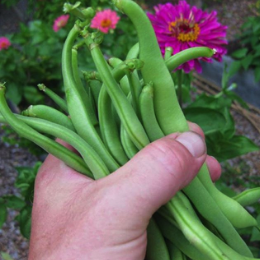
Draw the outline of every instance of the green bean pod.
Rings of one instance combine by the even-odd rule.
[[[201,215],[217,228],[221,235],[225,240],[228,245],[241,254],[252,258],[252,254],[245,242],[240,236],[236,230],[220,209],[205,187],[203,185],[198,178],[194,178],[194,180],[187,186],[183,190]]]
[[[202,170],[198,175],[198,177],[204,186],[215,201],[223,213],[232,224],[235,228],[244,228],[254,226],[258,227],[258,224],[255,218],[246,210],[235,200],[227,196],[219,191],[213,183],[209,175],[205,174],[202,174]],[[203,168],[207,167],[205,164],[202,166]],[[260,190],[259,192],[259,198],[260,196]]]
[[[141,115],[142,121],[145,129],[150,140],[150,141],[154,141],[158,139],[158,138],[162,138],[164,135],[160,127],[159,126],[154,110],[153,97],[153,89],[152,84],[148,84],[143,87],[141,94],[139,98],[139,108]]]
[[[40,132],[51,135],[63,140],[75,148],[81,155],[87,166],[91,170],[92,174],[91,178],[98,179],[102,178],[106,176],[110,173],[106,166],[99,156],[94,150],[87,142],[74,132],[60,125],[41,119],[35,118],[19,117],[21,120],[29,125],[33,128]]]
[[[115,5],[129,17],[133,23],[137,31],[140,47],[140,59],[144,61],[144,66],[141,72],[145,83],[153,82],[155,94],[154,104],[156,117],[164,134],[169,134],[176,131],[180,132],[188,130],[188,125],[178,103],[172,78],[163,58],[162,57],[153,28],[148,18],[141,8],[135,2],[128,0],[114,0]],[[195,205],[198,211],[207,219],[216,226],[223,236],[232,247],[242,254],[249,256],[252,255],[249,249],[231,224],[219,208],[198,178],[195,178],[184,190],[185,192]],[[203,170],[202,174],[209,174],[207,170]]]
[[[241,205],[245,207],[246,206],[248,206],[258,202],[260,199],[260,187],[256,187],[256,188],[249,189],[244,191],[237,195],[232,198],[239,203]]]
[[[97,112],[98,103],[99,95],[101,90],[102,84],[100,81],[96,80],[91,80],[88,82],[89,88],[89,89],[94,99],[94,101],[95,107],[94,105],[93,110],[94,110],[96,114]]]
[[[206,255],[209,259],[216,260],[226,260],[230,258],[225,257],[221,250],[218,247],[215,242],[211,237],[209,230],[205,228],[205,227],[200,221],[193,209],[191,205],[187,206],[189,204],[190,204],[188,200],[182,192],[178,192],[167,205],[167,208],[177,222],[180,229],[188,240],[193,245],[201,252]]]
[[[78,134],[85,140],[86,140],[106,164],[110,172],[115,171],[119,166],[118,164],[111,155],[108,151],[94,127],[89,114],[85,105],[85,101],[82,96],[83,91],[79,91],[74,79],[73,72],[71,64],[72,56],[72,48],[75,40],[79,32],[77,25],[75,25],[71,30],[66,40],[63,48],[62,57],[62,71],[64,82],[66,94],[69,113],[74,126]]]
[[[133,108],[127,99],[121,88],[120,88],[112,75],[107,63],[104,58],[103,54],[101,52],[98,44],[96,44],[90,36],[86,36],[86,42],[89,47],[91,54],[96,66],[101,78],[105,85],[110,96],[114,106],[121,121],[124,127],[131,139],[134,143],[138,149],[142,149],[144,147],[149,144],[149,140],[145,132],[143,127],[138,118]]]
[[[0,111],[3,117],[2,120],[0,116],[0,121],[4,121],[3,119],[21,136],[33,142],[39,146],[47,152],[53,155],[59,159],[63,161],[70,167],[88,176],[92,175],[89,170],[86,166],[84,162],[81,158],[71,151],[58,143],[47,137],[39,133],[20,120],[16,118],[16,117],[10,110],[8,106],[4,97],[5,87],[0,84]]]
[[[128,158],[121,143],[119,135],[119,131],[118,129],[114,111],[113,110],[111,99],[106,89],[105,85],[103,85],[100,92],[98,104],[98,110],[100,127],[102,138],[109,150],[116,160],[123,166],[128,160]],[[116,81],[118,82],[124,77],[128,70],[134,68],[139,69],[142,64],[136,60],[131,60],[122,62],[112,70],[112,74]]]
[[[188,125],[178,103],[175,91],[174,83],[160,51],[154,31],[149,19],[140,6],[133,1],[127,0],[113,0],[116,7],[128,16],[134,25],[138,35],[140,48],[139,58],[145,63],[141,71],[145,84],[153,81],[155,94],[154,99],[155,113],[162,131],[167,135],[175,131],[183,131],[188,130]]]
[[[51,107],[44,105],[30,105],[26,110],[22,111],[22,113],[21,114],[25,116],[34,117],[44,119],[49,121],[63,126],[73,131],[75,131],[75,129],[72,123],[70,118],[61,112]]]
[[[120,132],[120,137],[122,145],[126,154],[129,159],[133,158],[138,151],[137,147],[134,144],[131,140],[123,125],[121,125]]]
[[[127,54],[126,59],[131,59],[138,58],[139,52],[139,44],[137,41],[137,43],[133,45],[130,49]]]
[[[54,92],[50,89],[48,88],[43,84],[38,84],[39,91],[40,90],[44,92],[59,106],[62,110],[68,114],[68,110],[67,105],[65,100],[59,96]]]
[[[152,218],[151,217],[147,230],[147,242],[148,240],[146,254],[146,259],[153,260],[170,260],[168,249],[166,245],[163,237],[154,219]],[[174,259],[177,260],[179,259]]]
[[[207,57],[209,58],[213,56],[216,52],[216,50],[211,49],[207,47],[193,47],[184,50],[170,57],[165,61],[166,63],[167,68],[171,71],[175,70],[177,68],[181,65],[190,60],[196,59],[198,58]]]
[[[173,260],[187,260],[186,255],[184,255],[180,249],[172,244],[171,248],[169,249],[171,250],[170,253],[170,259]]]
[[[91,104],[90,99],[86,90],[83,84],[79,74],[77,52],[77,51],[73,46],[72,51],[71,60],[72,64],[71,64],[73,76],[74,80],[75,80],[76,88],[79,93],[81,97],[85,102],[85,107],[92,123],[93,125],[97,125],[98,123],[98,121],[96,115],[94,111],[95,110]]]

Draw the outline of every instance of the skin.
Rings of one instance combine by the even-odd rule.
[[[188,184],[196,175],[202,165],[206,160],[213,182],[220,177],[220,165],[214,158],[206,155],[206,151],[203,132],[197,125],[190,123],[189,125],[192,132],[178,133],[171,134],[150,144],[142,150],[126,164],[113,173],[106,177],[95,181],[76,172],[54,157],[49,155],[43,164],[36,178],[34,203],[32,217],[32,228],[29,255],[29,260],[53,259],[102,260],[111,259],[144,260],[147,242],[146,235],[146,228],[153,213],[164,204],[179,190]],[[60,141],[65,146],[70,147]]]

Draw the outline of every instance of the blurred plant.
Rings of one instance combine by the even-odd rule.
[[[221,162],[240,156],[247,153],[259,150],[259,147],[255,144],[250,139],[245,136],[235,134],[235,122],[231,113],[231,106],[233,101],[239,102],[243,107],[248,108],[247,104],[233,91],[236,87],[235,82],[228,86],[229,78],[229,72],[225,68],[222,79],[222,89],[217,95],[208,95],[204,93],[197,96],[195,100],[188,103],[185,109],[183,109],[185,115],[188,120],[197,123],[203,130],[205,134],[208,154],[217,158]]]
[[[16,186],[20,192],[21,196],[17,196],[10,194],[5,195],[0,198],[0,227],[1,229],[6,220],[7,216],[7,209],[11,209],[18,210],[19,214],[15,217],[18,222],[20,227],[21,234],[28,239],[30,235],[31,221],[31,214],[33,198],[34,190],[34,186],[35,178],[39,169],[41,162],[37,162],[33,167],[16,167],[18,174],[15,184],[15,188]]]
[[[20,32],[0,38],[0,57],[1,61],[0,68],[0,81],[7,82],[9,86],[7,94],[7,98],[17,105],[21,105],[21,101],[25,105],[43,102],[43,96],[36,88],[37,84],[43,83],[53,90],[55,90],[58,94],[63,95],[63,83],[61,79],[61,72],[60,70],[62,45],[71,25],[68,15],[61,15],[63,8],[63,2],[55,0],[50,4],[43,1],[29,1],[34,17],[42,19],[31,21],[28,26],[22,23],[20,26]],[[117,24],[117,29],[110,32],[107,36],[106,40],[102,45],[107,56],[115,55],[119,58],[125,56],[129,48],[138,40],[132,24],[125,20]],[[79,58],[79,66],[83,69],[81,64],[87,60],[90,70],[92,61],[87,50],[80,49],[81,54]],[[91,2],[97,10],[101,10],[109,5],[106,1],[84,1]],[[119,18],[113,10],[109,14],[113,14],[111,24],[107,27],[113,29]],[[97,12],[97,15],[108,14],[108,10]],[[12,46],[9,45],[11,40]],[[13,4],[17,3],[14,0]],[[125,34],[126,30],[129,33]],[[53,2],[57,3],[56,6]]]
[[[34,104],[43,100],[43,95],[34,87],[39,83],[44,83],[55,90],[60,94],[62,85],[60,67],[61,61],[61,48],[66,36],[66,32],[63,28],[56,33],[52,30],[52,28],[41,21],[31,21],[27,27],[21,23],[19,32],[9,36],[12,45],[7,49],[0,51],[0,57],[1,61],[0,68],[0,80],[6,82],[11,86],[7,93],[7,98],[17,105],[21,103],[23,100],[30,104]]]
[[[241,48],[233,52],[231,56],[237,60],[231,64],[230,71],[231,75],[235,74],[242,69],[246,71],[250,68],[254,70],[255,81],[258,82],[260,81],[260,65],[259,61],[260,57],[260,14],[259,16],[260,8],[259,4],[255,6],[256,12],[255,11],[256,16],[252,16],[247,18],[246,22],[244,22],[241,28],[241,34],[239,35],[237,40],[241,43]]]
[[[208,13],[201,10],[195,6],[189,7],[191,6],[185,2],[187,1],[181,0],[178,5],[173,5],[169,3],[162,5],[154,6],[155,14],[148,13],[148,16],[152,23],[163,55],[165,54],[165,47],[173,47],[173,55],[185,49],[193,47],[205,46],[215,50],[214,59],[221,61],[223,56],[226,52],[226,48],[222,46],[227,45],[227,41],[225,40],[227,27],[217,22],[217,12]],[[177,68],[179,69],[183,69],[185,73],[189,73],[193,69],[200,73],[202,69],[198,58],[187,62]],[[213,59],[204,57],[200,59],[209,62]]]

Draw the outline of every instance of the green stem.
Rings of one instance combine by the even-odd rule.
[[[66,101],[55,93],[50,89],[48,88],[43,84],[38,84],[39,91],[40,90],[44,92],[59,106],[62,110],[68,114],[68,110],[67,106]]]

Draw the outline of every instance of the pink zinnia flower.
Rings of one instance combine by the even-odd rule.
[[[154,28],[161,51],[164,56],[165,47],[172,47],[175,54],[187,48],[204,46],[217,50],[213,57],[213,58],[221,62],[223,55],[227,52],[225,47],[222,46],[228,44],[225,38],[227,27],[217,22],[217,12],[215,11],[208,13],[199,9],[194,6],[192,7],[183,0],[177,5],[172,5],[170,2],[163,5],[160,4],[154,8],[155,10],[155,14],[148,13],[148,16]],[[187,73],[194,69],[200,73],[202,69],[198,59],[196,59],[185,63],[177,69],[182,69]],[[212,62],[212,58],[201,58],[208,62]]]
[[[11,44],[8,38],[4,37],[0,37],[0,50],[4,49],[8,49]]]
[[[107,32],[111,29],[115,29],[118,22],[120,18],[115,11],[113,11],[109,9],[106,10],[97,12],[95,16],[92,20],[91,25],[90,27],[93,28],[97,29],[104,33],[109,33]]]
[[[69,15],[63,15],[59,16],[59,17],[55,19],[53,26],[53,30],[56,32],[58,31],[67,24],[69,17]]]

